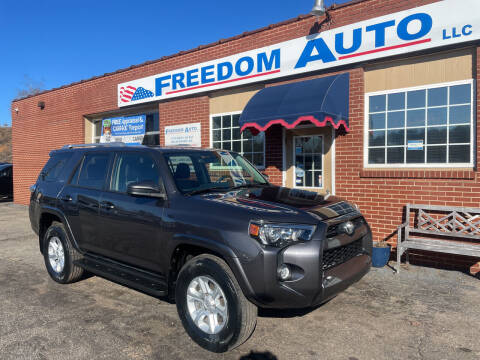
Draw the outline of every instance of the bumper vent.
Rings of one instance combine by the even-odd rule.
[[[337,248],[326,250],[324,251],[323,255],[322,270],[324,271],[341,264],[353,258],[358,255],[363,253],[362,238],[351,243]]]

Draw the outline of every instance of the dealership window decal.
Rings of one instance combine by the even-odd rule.
[[[259,168],[265,168],[265,134],[261,133],[254,137],[249,130],[242,131],[241,133],[239,123],[240,113],[228,113],[226,114],[216,114],[211,116],[211,147],[218,149],[229,150],[237,152],[242,155],[252,163]]]
[[[145,129],[145,133],[142,144],[145,145],[159,145],[159,134],[160,136],[159,127],[159,113],[146,113]],[[94,120],[93,142],[98,144],[101,140],[102,132],[102,119]]]
[[[473,124],[473,80],[469,80],[434,85],[366,94],[365,110],[365,167],[450,167],[473,166],[473,141],[474,137]]]

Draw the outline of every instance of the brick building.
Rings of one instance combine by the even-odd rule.
[[[357,204],[370,223],[376,240],[395,241],[396,227],[402,223],[404,204],[409,203],[478,207],[480,200],[480,176],[476,165],[479,152],[477,146],[478,75],[480,68],[480,3],[475,0],[356,0],[330,8],[326,17],[302,16],[214,43],[54,89],[12,102],[14,181],[15,203],[29,203],[29,187],[36,179],[51,150],[70,143],[101,142],[104,119],[143,115],[146,123],[144,143],[165,145],[174,141],[168,129],[186,130],[176,125],[193,126],[200,134],[201,146],[238,150],[266,172],[274,184],[341,196]],[[281,114],[282,106],[269,88],[282,86],[291,96],[302,95],[322,105],[337,101],[347,112],[333,110],[298,106],[298,116]],[[418,254],[423,262],[466,268],[477,262],[475,258]],[[346,93],[310,92],[321,78],[331,83],[346,76]],[[255,103],[271,106],[272,116],[261,117]]]

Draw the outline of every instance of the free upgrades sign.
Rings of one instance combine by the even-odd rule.
[[[176,146],[197,147],[201,147],[201,123],[192,123],[190,124],[185,124],[165,127],[164,133],[165,135],[165,146]]]
[[[118,85],[118,105],[123,106],[159,100],[229,87],[330,68],[375,59],[472,41],[480,39],[480,0],[445,0],[439,2],[399,12],[300,38],[180,69],[124,83]]]
[[[141,144],[145,134],[146,115],[138,115],[134,116],[109,118],[107,118],[102,120],[102,134],[100,140],[101,143],[118,142],[123,142],[129,144]]]

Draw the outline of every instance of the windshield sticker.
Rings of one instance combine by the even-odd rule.
[[[222,159],[222,160],[227,166],[235,186],[246,184],[246,181],[241,170],[237,170],[242,168],[236,161],[230,153],[225,151],[223,151],[219,152],[219,153]]]

